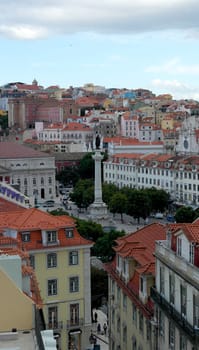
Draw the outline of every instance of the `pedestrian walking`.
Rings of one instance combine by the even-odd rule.
[[[101,332],[101,325],[102,324],[98,323],[97,328],[97,333],[100,334]]]
[[[104,334],[105,336],[107,332],[107,324],[105,322],[103,326]]]
[[[94,322],[97,323],[98,315],[96,311],[95,310],[94,317]]]

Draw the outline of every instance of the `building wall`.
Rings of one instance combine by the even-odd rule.
[[[36,196],[38,201],[50,199],[54,199],[56,195],[55,190],[55,164],[54,157],[44,157],[46,156],[39,158],[34,158],[0,159],[0,165],[10,170],[10,185],[19,184],[19,191],[25,195],[32,198]]]
[[[190,159],[190,168],[185,168],[184,162],[184,158],[178,159],[178,165],[177,165],[174,157],[173,162],[175,163],[170,162],[151,164],[145,164],[141,162],[141,156],[140,158],[140,162],[136,160],[126,158],[121,156],[121,158],[116,160],[110,158],[109,161],[103,163],[103,171],[104,181],[108,183],[113,183],[120,188],[125,186],[139,188],[137,189],[154,187],[158,189],[162,189],[171,194],[171,197],[181,202],[189,204],[199,204],[199,198],[198,194],[199,186],[199,174],[197,168],[198,157],[195,158],[195,169],[194,166],[194,161]]]
[[[31,299],[22,292],[0,267],[1,294],[0,303],[0,307],[1,311],[0,314],[0,318],[1,332],[8,332],[12,331],[12,328],[16,328],[18,330],[29,330],[34,328],[33,321],[34,316],[33,311],[33,303]]]
[[[60,325],[57,330],[61,335],[61,348],[65,349],[68,345],[69,336],[69,332],[75,329],[81,329],[82,332],[79,337],[82,344],[81,350],[85,348],[88,342],[91,326],[91,303],[90,280],[90,260],[90,249],[80,247],[74,247],[73,246],[66,248],[62,248],[48,249],[36,252],[31,252],[35,257],[35,270],[41,293],[41,296],[44,302],[44,313],[47,324],[48,322],[48,307],[57,306],[58,310],[58,321]],[[79,325],[70,327],[70,304],[79,304]],[[49,279],[57,279],[58,294],[52,296],[48,296],[47,285]],[[47,255],[51,252],[57,254],[57,267],[51,268],[47,268]],[[70,277],[79,277],[79,288],[78,292],[70,292]],[[78,251],[78,265],[69,265],[69,251]]]
[[[134,349],[148,350],[153,349],[153,335],[151,332],[151,326],[149,320],[145,318],[142,312],[139,308],[136,301],[134,302],[127,296],[117,284],[116,282],[112,280],[109,275],[109,295],[111,296],[109,304],[109,330],[111,335],[110,340],[109,346],[110,350],[121,349]]]
[[[197,330],[198,324],[198,313],[194,304],[194,297],[199,298],[199,287],[198,283],[199,275],[198,269],[193,264],[189,263],[189,257],[187,260],[187,254],[189,246],[189,242],[184,236],[183,243],[182,256],[174,252],[169,248],[168,241],[156,242],[156,289],[160,299],[155,298],[155,311],[158,333],[158,338],[157,340],[159,345],[158,349],[179,349],[183,348],[180,342],[184,341],[186,345],[185,349],[199,349],[195,347],[198,342]],[[170,281],[171,275],[174,281],[173,298],[172,300],[171,297]],[[182,299],[181,288],[185,288],[185,293],[186,297]],[[194,313],[196,311],[196,318],[195,320]],[[170,335],[172,332],[172,341]],[[171,343],[171,342],[173,342],[173,348]],[[159,300],[160,303],[156,301]]]

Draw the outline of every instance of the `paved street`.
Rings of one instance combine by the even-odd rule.
[[[107,325],[107,317],[102,311],[98,309],[94,309],[93,311],[93,315],[96,311],[97,315],[97,322],[92,324],[93,325],[92,329],[92,333],[96,339],[96,344],[99,345],[100,345],[100,350],[107,350],[109,349],[108,338],[108,327],[107,327],[106,334],[104,333],[103,326],[105,324]],[[98,330],[98,326],[100,324],[101,329],[100,333]],[[91,349],[93,349],[92,346]]]

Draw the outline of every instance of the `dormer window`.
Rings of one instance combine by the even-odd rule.
[[[140,289],[141,293],[144,293],[144,280],[142,276],[140,278]]]
[[[182,254],[182,240],[179,236],[177,239],[177,253],[180,257]]]
[[[194,264],[194,244],[192,243],[190,243],[189,248],[189,262],[192,264]]]
[[[30,242],[30,232],[22,232],[21,234],[22,242]]]
[[[56,231],[47,231],[47,244],[56,243],[57,241],[57,235]]]
[[[74,237],[74,230],[71,226],[71,228],[66,228],[65,230],[66,236],[67,238],[71,238]]]

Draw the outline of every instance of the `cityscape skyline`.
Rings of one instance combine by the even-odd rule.
[[[99,3],[87,0],[70,3],[61,0],[27,1],[21,0],[20,4],[14,0],[7,1],[2,0],[0,6],[0,16],[1,20],[0,33],[2,53],[0,61],[2,68],[1,72],[0,85],[15,81],[21,81],[25,83],[31,83],[34,78],[38,80],[39,85],[46,87],[53,85],[58,85],[63,88],[71,86],[82,86],[87,83],[91,83],[109,88],[126,88],[130,89],[145,88],[151,90],[156,94],[169,93],[176,99],[199,99],[199,86],[198,82],[199,68],[198,60],[199,52],[197,48],[199,35],[197,14],[199,9],[199,3],[195,0],[177,0],[163,1],[152,0],[149,4],[146,0],[136,1],[107,0]]]

